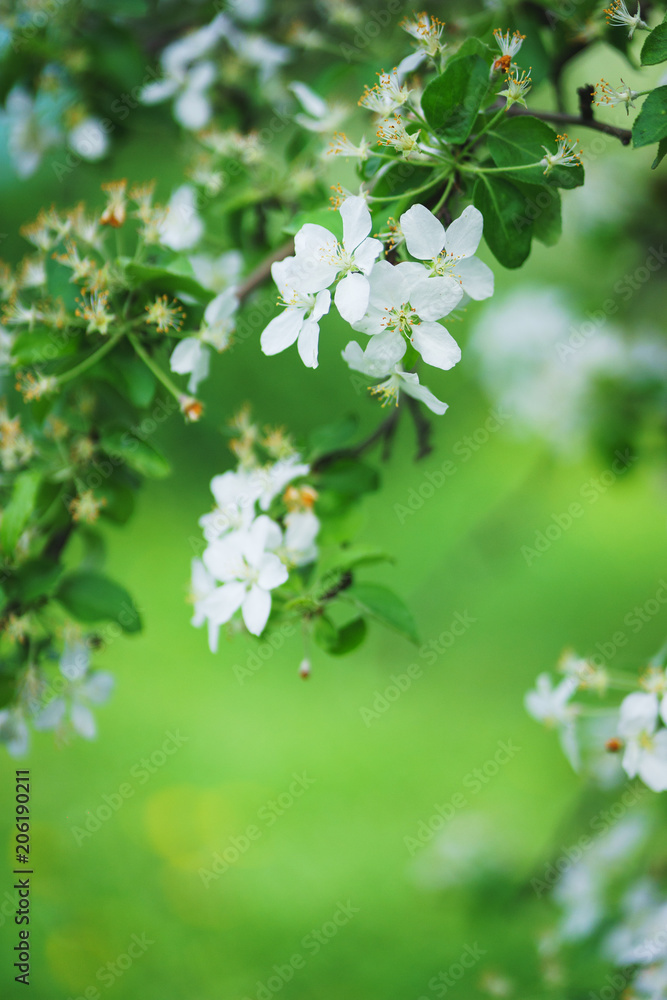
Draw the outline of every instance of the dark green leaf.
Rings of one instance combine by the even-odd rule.
[[[115,621],[128,633],[139,632],[142,626],[139,614],[128,592],[120,585],[103,575],[90,571],[81,571],[70,574],[63,579],[55,595],[62,605],[77,619],[86,623],[94,623],[105,620]]]
[[[339,599],[351,603],[362,613],[368,615],[386,626],[396,631],[415,644],[419,642],[415,621],[411,612],[400,597],[384,586],[376,584],[357,583],[340,593]]]
[[[501,178],[480,175],[473,192],[473,202],[484,217],[484,236],[489,247],[501,264],[509,268],[519,267],[529,255],[532,235],[532,221],[527,214],[526,200],[521,192],[516,186]]]
[[[27,330],[18,335],[12,347],[12,356],[18,365],[28,365],[43,364],[61,357],[76,353],[78,348],[79,332],[70,329],[58,330],[49,330],[42,328],[36,328],[31,331]]]
[[[545,185],[537,185],[517,183],[517,187],[523,194],[525,201],[525,215],[532,223],[533,236],[541,242],[548,246],[556,245],[562,234],[561,201],[560,193],[556,188]]]
[[[667,138],[661,140],[658,146],[658,150],[655,158],[652,164],[652,169],[656,169],[662,161],[667,153]]]
[[[377,471],[356,458],[342,457],[329,464],[319,473],[318,480],[320,489],[332,491],[336,493],[353,496],[357,496],[376,490],[379,484],[379,477]]]
[[[310,434],[310,461],[313,461],[325,454],[338,450],[348,445],[356,433],[358,425],[358,418],[352,415],[342,418],[336,422],[319,427]]]
[[[481,56],[473,54],[455,60],[449,64],[444,73],[433,81],[425,90],[422,99],[422,107],[427,120],[440,136],[450,142],[461,143],[469,136],[479,109],[489,87],[489,67]]]
[[[660,63],[667,60],[667,23],[663,22],[650,32],[646,38],[641,51],[641,61],[642,65],[652,65]]]
[[[10,554],[14,551],[16,544],[24,529],[27,525],[35,509],[36,500],[42,475],[36,471],[25,471],[18,474],[15,480],[11,498],[2,515],[2,520],[0,524],[0,543],[5,553]]]
[[[165,457],[148,444],[128,432],[117,432],[104,436],[101,440],[101,445],[110,457],[116,460],[116,464],[124,463],[142,475],[152,478],[163,478],[170,474],[170,467]]]
[[[126,483],[106,481],[100,491],[107,503],[101,510],[101,516],[117,524],[126,524],[133,512],[135,504],[135,493]]]
[[[46,559],[36,559],[29,561],[20,567],[11,583],[11,589],[12,597],[26,603],[50,594],[52,590],[63,571],[62,565]]]
[[[544,146],[551,152],[556,152],[556,135],[548,125],[538,119],[531,116],[506,117],[495,130],[489,134],[487,140],[490,154],[497,166],[510,168],[539,162],[544,156]],[[543,166],[538,165],[530,169],[523,169],[513,174],[511,179],[527,183],[552,184],[558,187],[569,188],[580,186],[584,183],[584,171],[582,166],[556,166],[545,176]]]
[[[213,297],[213,293],[203,288],[195,278],[191,266],[187,260],[179,258],[165,266],[156,266],[124,261],[126,273],[134,287],[145,286],[150,289],[171,294],[185,293],[194,296],[197,300],[208,303]]]
[[[356,618],[342,627],[337,627],[327,617],[321,616],[316,623],[314,631],[314,638],[318,645],[330,655],[343,655],[352,651],[362,644],[367,634],[367,626],[365,621],[362,617]]]
[[[652,91],[646,98],[642,107],[633,125],[632,130],[633,146],[637,148],[657,142],[667,138],[667,86],[661,86]]]

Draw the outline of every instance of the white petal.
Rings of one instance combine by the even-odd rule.
[[[65,713],[66,707],[65,701],[61,696],[50,701],[33,719],[33,725],[36,730],[46,730],[54,728],[60,723]]]
[[[211,542],[202,556],[205,566],[216,579],[222,582],[228,582],[237,579],[243,568],[243,535],[237,532]]]
[[[339,210],[343,221],[343,245],[348,253],[353,252],[369,233],[372,225],[371,215],[365,199],[359,196],[353,196],[345,199]]]
[[[652,733],[656,727],[659,707],[656,695],[651,693],[635,692],[626,696],[621,704],[620,711],[619,734],[624,737],[630,737],[635,736],[645,730]]]
[[[445,245],[448,254],[452,254],[458,257],[468,257],[473,255],[478,247],[482,236],[483,226],[483,216],[474,206],[468,206],[463,212],[460,217],[447,228],[445,236]]]
[[[404,355],[407,348],[404,338],[394,332],[385,332],[373,337],[363,352],[356,342],[349,343],[341,354],[350,368],[361,372],[371,378],[382,378],[391,372]]]
[[[208,619],[216,625],[225,624],[242,605],[246,592],[246,584],[237,581],[226,583],[214,591],[202,603],[202,609]]]
[[[231,287],[226,289],[216,296],[207,306],[204,313],[204,319],[206,324],[210,326],[214,326],[219,324],[223,321],[232,317],[238,307],[239,303],[235,288]]]
[[[193,369],[187,386],[188,392],[194,395],[196,394],[199,384],[208,377],[210,368],[210,351],[204,347],[201,352]]]
[[[208,624],[208,634],[209,648],[212,653],[217,653],[219,640],[220,625],[209,619]]]
[[[382,253],[384,248],[382,242],[373,238],[367,238],[358,246],[354,253],[354,258],[355,264],[365,275],[370,273],[377,258]]]
[[[309,319],[304,322],[297,341],[298,352],[304,365],[313,369],[318,367],[318,353],[319,325],[314,319]]]
[[[317,294],[310,318],[316,322],[319,322],[323,315],[327,314],[330,310],[331,298],[331,292],[327,289],[321,291]]]
[[[287,86],[295,95],[306,112],[307,112],[315,118],[324,118],[328,113],[328,106],[326,102],[309,87],[301,81],[293,81]]]
[[[259,566],[259,572],[258,583],[261,588],[265,590],[270,590],[279,586],[286,581],[288,577],[288,570],[275,553],[266,552],[263,556]]]
[[[434,276],[421,279],[414,287],[410,295],[410,302],[422,320],[433,321],[444,317],[458,305],[463,295],[463,290],[460,284],[453,278],[449,276]]]
[[[146,85],[142,90],[139,96],[139,100],[143,103],[149,105],[159,103],[173,96],[176,92],[178,88],[178,84],[177,80],[170,78],[152,82]]]
[[[460,260],[456,266],[456,272],[462,283],[464,292],[471,298],[478,301],[490,297],[494,290],[494,275],[491,269],[477,257],[472,256]]]
[[[95,738],[97,730],[94,716],[91,710],[86,706],[79,703],[73,703],[71,710],[71,720],[74,728],[83,738],[91,740]]]
[[[400,225],[406,241],[407,248],[411,255],[422,260],[432,259],[440,253],[445,243],[445,229],[441,222],[435,217],[431,211],[421,204],[413,206],[400,217]]]
[[[243,619],[248,630],[255,635],[260,635],[267,623],[271,608],[271,597],[269,593],[254,584],[248,592],[243,602],[242,609]]]
[[[370,289],[368,280],[364,275],[357,273],[352,273],[343,278],[336,288],[334,299],[338,311],[343,319],[350,323],[360,320],[366,311],[369,301]]]
[[[200,361],[201,355],[204,350],[202,343],[197,337],[187,337],[179,342],[172,353],[170,360],[170,367],[171,371],[179,374],[188,374],[194,371]]]
[[[403,77],[413,72],[416,70],[426,57],[425,51],[421,50],[417,50],[404,58],[399,64],[397,68],[397,75],[402,82]]]
[[[175,102],[173,112],[176,119],[184,128],[193,131],[203,128],[209,122],[212,112],[212,107],[207,97],[199,90],[189,87],[182,92]]]
[[[640,777],[649,788],[656,792],[661,792],[667,790],[667,730],[661,729],[653,738],[653,746],[650,751],[644,751],[641,756],[638,771]]]
[[[441,401],[425,386],[420,385],[417,373],[413,373],[405,372],[400,374],[401,382],[401,388],[404,392],[423,403],[433,412],[438,415],[443,415],[449,405]]]
[[[89,700],[95,704],[102,704],[108,700],[113,690],[115,682],[113,675],[106,671],[97,671],[90,675],[81,688],[81,693]]]
[[[426,363],[445,370],[449,370],[460,360],[461,354],[460,348],[445,328],[435,323],[423,323],[418,326],[413,327],[412,343]]]
[[[303,310],[292,307],[289,307],[273,319],[269,323],[262,333],[260,339],[260,346],[265,355],[272,356],[291,346],[297,339],[303,325],[304,315]]]

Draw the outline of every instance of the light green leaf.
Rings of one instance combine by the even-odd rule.
[[[384,625],[396,631],[410,641],[417,644],[419,640],[415,622],[411,612],[400,597],[384,586],[370,583],[357,583],[340,593],[339,599],[353,604],[360,612],[373,618]]]
[[[35,509],[38,492],[41,480],[41,474],[35,470],[20,472],[15,480],[10,501],[2,512],[2,519],[0,523],[0,543],[4,552],[8,554],[12,554],[20,536],[27,525]]]
[[[101,440],[102,447],[109,455],[121,461],[142,475],[157,479],[167,477],[171,470],[166,458],[150,445],[128,432],[118,432],[104,436]]]
[[[646,38],[641,51],[641,61],[642,65],[654,65],[667,60],[667,23],[663,22],[650,32]]]

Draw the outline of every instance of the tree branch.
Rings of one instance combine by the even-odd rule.
[[[617,138],[625,146],[630,144],[632,136],[631,130],[610,125],[597,121],[593,117],[587,118],[566,113],[527,109],[520,107],[515,104],[508,110],[508,115],[512,116],[521,115],[529,115],[547,122],[565,125],[574,125],[591,129]]]
[[[261,262],[237,289],[237,296],[241,301],[266,280],[270,277],[272,264],[285,258],[294,252],[294,240],[290,239]]]

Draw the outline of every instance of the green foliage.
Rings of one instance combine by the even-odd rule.
[[[140,631],[142,627],[141,618],[127,590],[119,584],[96,572],[83,570],[69,574],[61,581],[55,596],[72,616],[83,623],[96,623],[102,621],[115,621],[126,633],[134,633]]]
[[[530,252],[532,229],[532,224],[526,213],[526,201],[519,188],[501,176],[481,174],[476,182],[473,193],[473,203],[484,216],[484,235],[489,248],[503,265],[509,268],[517,268],[525,261]]]
[[[517,172],[511,178],[535,184],[549,184],[568,189],[583,185],[584,181],[584,170],[581,165],[569,166],[556,165],[546,175],[539,161],[544,157],[545,147],[551,152],[555,151],[556,134],[547,124],[532,116],[506,117],[488,136],[487,140],[490,152],[495,164],[500,167],[507,167],[510,174],[512,167],[525,166],[537,162],[537,166]]]
[[[641,61],[642,65],[655,65],[667,60],[667,23],[663,22],[657,26],[654,30],[649,33],[644,42],[641,53]]]
[[[416,624],[411,612],[402,599],[389,589],[379,584],[367,583],[356,583],[340,593],[339,599],[352,604],[363,614],[368,616],[389,628],[397,632],[414,644],[418,644],[419,640]]]
[[[422,106],[426,119],[442,138],[451,143],[460,143],[465,141],[470,134],[480,107],[488,90],[489,82],[489,74],[488,65],[479,54],[470,54],[453,60],[442,74],[429,84],[422,97]]]
[[[0,524],[0,545],[5,554],[12,555],[19,538],[34,514],[39,489],[42,477],[42,473],[38,470],[27,470],[18,474],[14,482],[11,498],[4,510]]]
[[[632,135],[634,148],[642,147],[667,138],[667,86],[661,86],[652,91],[646,98],[632,128]]]

